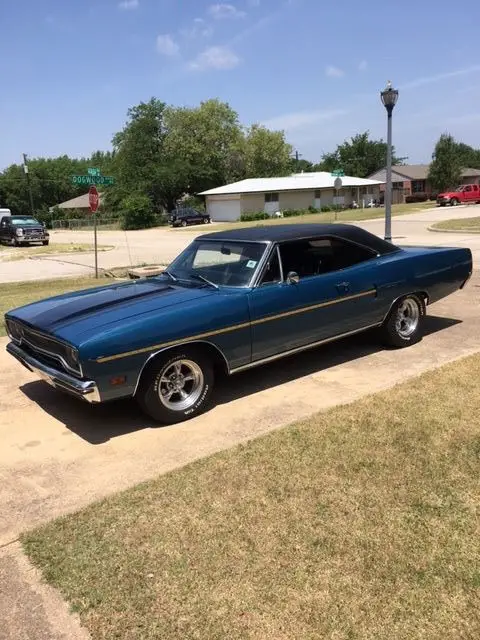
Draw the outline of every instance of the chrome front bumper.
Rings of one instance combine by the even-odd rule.
[[[7,352],[14,357],[29,370],[35,373],[42,379],[52,386],[60,390],[91,403],[96,403],[101,402],[99,391],[95,382],[80,380],[62,371],[53,368],[43,363],[11,341],[6,347]]]

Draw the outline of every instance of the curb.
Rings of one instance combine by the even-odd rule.
[[[480,231],[468,230],[454,229],[454,230],[434,228],[435,227],[427,227],[427,230],[432,232],[441,233],[447,233],[468,234],[480,234]]]

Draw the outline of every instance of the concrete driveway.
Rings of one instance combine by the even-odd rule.
[[[22,530],[83,506],[96,499],[200,457],[256,436],[322,409],[392,385],[418,373],[480,349],[480,275],[477,271],[465,289],[430,307],[426,327],[427,336],[418,345],[399,351],[384,350],[378,346],[374,335],[366,334],[289,358],[280,368],[277,364],[239,374],[222,382],[218,390],[216,406],[206,414],[178,426],[159,427],[144,417],[133,401],[97,406],[90,406],[58,393],[14,361],[4,350],[5,338],[0,344],[0,464],[2,517],[0,521],[0,545],[15,539]]]
[[[115,246],[113,250],[98,253],[99,268],[107,269],[118,266],[127,266],[145,263],[167,264],[196,237],[203,233],[214,231],[216,224],[192,226],[185,230],[165,228],[135,231],[98,231],[99,244]],[[472,249],[475,266],[480,268],[480,234],[433,233],[428,231],[428,227],[435,222],[455,218],[480,216],[480,206],[473,205],[467,207],[427,209],[417,213],[396,217],[392,220],[393,242],[400,244],[414,244],[467,246]],[[0,256],[0,282],[7,282],[87,275],[93,272],[94,258],[93,253],[79,253],[74,255],[61,255],[11,262],[2,262]],[[78,243],[93,244],[93,231],[69,231],[61,230],[52,232],[51,243]],[[380,236],[384,234],[384,219],[378,219],[355,223]]]
[[[211,411],[188,422],[172,427],[159,427],[144,417],[131,401],[94,407],[61,395],[11,359],[5,352],[6,339],[0,339],[0,503],[3,509],[0,524],[0,639],[39,640],[86,640],[89,636],[54,590],[42,583],[39,575],[29,564],[16,540],[21,531],[83,507],[93,501],[199,458],[250,439],[334,405],[352,401],[366,394],[387,388],[432,368],[480,350],[480,272],[476,272],[465,289],[430,307],[425,326],[425,338],[418,344],[400,351],[382,350],[371,332],[289,358],[280,368],[277,364],[250,371],[223,381],[218,388],[216,405]]]

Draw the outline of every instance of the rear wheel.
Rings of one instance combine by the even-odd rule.
[[[184,227],[188,226],[187,225],[187,221],[185,220],[184,220],[181,222],[181,226]]]
[[[390,312],[382,327],[382,342],[387,345],[399,348],[411,345],[420,341],[422,337],[422,330],[423,318],[425,314],[425,309],[423,301],[417,296],[412,294],[404,297],[396,302]]]
[[[214,380],[213,364],[207,356],[200,350],[191,348],[182,350],[171,351],[159,356],[144,373],[136,395],[136,399],[144,411],[155,420],[167,424],[174,424],[191,418],[205,411],[208,406],[213,388]]]

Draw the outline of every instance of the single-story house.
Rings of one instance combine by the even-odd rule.
[[[379,197],[381,181],[347,176],[341,176],[342,187],[335,195],[334,183],[336,178],[328,172],[307,172],[283,177],[261,178],[251,178],[204,191],[199,194],[205,197],[207,211],[213,221],[238,221],[243,213],[263,212],[270,213],[290,209],[307,209],[311,206],[319,210],[322,206],[343,205],[350,205],[354,199],[361,206],[368,201]]]
[[[80,212],[88,213],[90,211],[89,200],[89,196],[88,191],[87,193],[64,202],[57,205],[56,206],[61,209],[70,210],[77,210]],[[103,198],[102,194],[100,192],[99,197],[99,206],[102,204]],[[50,212],[55,208],[50,206],[49,210]]]
[[[435,192],[428,178],[430,164],[419,164],[417,165],[394,165],[392,168],[392,200],[394,203],[403,202],[406,196],[420,193],[424,193],[429,196]],[[480,184],[480,169],[466,168],[461,172],[461,184]],[[386,178],[386,168],[384,168],[374,173],[367,177],[372,180],[378,180],[382,183],[381,190],[383,192],[385,188]],[[453,188],[458,185],[452,185]]]

